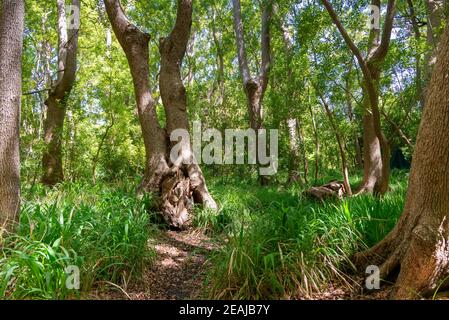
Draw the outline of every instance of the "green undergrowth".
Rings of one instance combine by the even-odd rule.
[[[350,258],[352,254],[376,243],[393,227],[402,210],[406,190],[407,172],[395,172],[392,177],[391,190],[381,199],[365,195],[340,200],[329,200],[323,203],[304,198],[302,193],[306,186],[290,186],[274,185],[262,187],[253,182],[229,178],[208,179],[209,188],[220,207],[218,214],[196,208],[193,224],[196,229],[200,229],[221,245],[220,249],[209,254],[211,265],[206,281],[204,297],[216,299],[258,299],[309,298],[322,291],[331,283],[353,286],[350,276],[353,270]],[[89,183],[66,183],[50,189],[37,185],[32,188],[24,188],[20,221],[16,234],[6,238],[0,251],[0,299],[78,299],[88,297],[91,292],[112,284],[125,288],[131,281],[140,281],[143,270],[155,260],[155,251],[150,244],[160,230],[155,214],[150,212],[152,198],[148,195],[141,198],[135,196],[136,181],[101,183],[94,186]],[[74,268],[79,268],[79,290],[68,285],[73,283]],[[360,176],[356,174],[351,182],[355,187],[360,181]],[[317,184],[331,180],[324,177]]]
[[[219,252],[212,256],[211,260],[213,267],[209,275],[206,297],[216,299],[268,299],[291,298],[309,298],[325,289],[332,282],[338,282],[342,285],[350,286],[354,285],[349,276],[354,270],[350,258],[356,252],[374,244],[383,238],[393,227],[402,211],[406,189],[407,173],[399,172],[393,174],[390,193],[380,199],[368,194],[349,198],[342,201],[330,200],[324,203],[304,198],[301,194],[304,188],[295,186],[286,188],[274,187],[265,188],[245,185],[235,186],[228,191],[217,188],[222,207],[221,212],[224,217],[215,216],[209,220],[211,230],[228,230],[225,244]],[[203,224],[206,219],[202,217]]]
[[[17,235],[6,238],[4,245],[0,252],[0,297],[10,299],[62,299],[81,298],[95,287],[107,282],[122,285],[133,279],[139,278],[145,265],[152,262],[155,255],[153,250],[146,244],[152,232],[149,222],[151,217],[147,211],[150,200],[149,196],[139,199],[135,197],[132,183],[115,185],[100,184],[93,186],[86,184],[66,183],[51,190],[38,186],[24,195]],[[77,267],[79,271],[79,287],[76,281]]]

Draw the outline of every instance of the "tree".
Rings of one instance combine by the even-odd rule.
[[[234,25],[234,29],[236,37],[237,51],[240,74],[242,78],[245,94],[247,98],[248,111],[250,123],[250,127],[257,132],[263,128],[263,112],[262,103],[268,84],[270,68],[271,68],[271,42],[270,25],[272,16],[273,6],[271,0],[263,1],[262,8],[261,37],[261,61],[259,74],[256,78],[252,76],[248,65],[243,26],[241,14],[241,7],[240,0],[233,0]],[[268,182],[262,176],[261,178],[262,185]]]
[[[420,102],[421,106],[425,105],[424,104],[424,97],[422,85],[422,75],[421,56],[422,54],[420,48],[419,50],[421,35],[420,26],[415,7],[412,0],[407,0],[407,5],[409,10],[409,14],[415,41],[415,44],[417,48],[415,56],[415,74],[416,96],[416,100]]]
[[[126,55],[131,72],[137,104],[137,108],[146,152],[146,165],[143,179],[138,188],[139,192],[151,192],[161,197],[158,204],[165,221],[171,226],[179,228],[185,227],[190,219],[189,213],[193,200],[207,208],[217,210],[217,205],[209,193],[202,172],[197,164],[172,163],[169,158],[169,135],[176,129],[188,130],[186,93],[180,75],[180,68],[184,57],[189,36],[192,18],[192,0],[178,0],[177,19],[174,27],[169,36],[160,40],[161,63],[160,86],[167,122],[167,128],[162,128],[157,118],[155,107],[155,101],[152,96],[149,83],[149,45],[150,35],[139,30],[126,16],[119,0],[104,0],[108,16],[115,34]],[[191,146],[183,146],[190,150]]]
[[[47,106],[47,115],[44,126],[44,140],[46,147],[42,159],[42,165],[43,171],[42,182],[47,185],[52,186],[63,181],[64,177],[63,173],[62,152],[62,137],[65,115],[66,115],[68,98],[73,87],[75,80],[77,64],[78,38],[79,14],[73,13],[73,17],[74,21],[70,21],[70,28],[67,27],[65,0],[57,0],[58,26],[58,63],[57,80],[50,90],[48,97],[45,103]],[[80,0],[72,0],[72,7],[80,8]]]
[[[0,124],[0,240],[4,231],[11,231],[13,224],[17,221],[20,207],[20,167],[19,144],[20,109],[21,105],[21,90],[22,86],[21,82],[22,72],[21,64],[22,48],[22,37],[24,26],[25,5],[23,0],[1,0],[0,5]]]
[[[288,183],[298,183],[302,185],[303,183],[301,176],[298,169],[300,165],[299,150],[299,142],[303,143],[300,137],[300,129],[298,124],[298,120],[295,118],[289,118],[287,121],[287,126],[289,138],[289,174]]]
[[[332,112],[330,107],[323,96],[318,93],[320,99],[325,111],[326,115],[327,115],[336,139],[338,146],[340,155],[342,170],[343,180],[344,186],[348,196],[352,196],[352,191],[351,186],[349,180],[349,172],[346,154],[345,150],[345,146],[342,134],[335,121],[333,112]]]
[[[178,0],[177,18],[174,27],[169,36],[160,39],[159,48],[161,56],[161,67],[159,84],[162,101],[164,106],[167,119],[167,134],[171,135],[175,129],[181,129],[188,131],[189,127],[187,113],[187,97],[185,88],[182,80],[180,68],[184,57],[189,39],[192,22],[192,0]],[[183,215],[182,211],[184,211],[190,207],[184,205],[189,203],[190,194],[193,193],[193,197],[196,202],[214,210],[218,208],[215,202],[209,194],[203,174],[198,164],[196,164],[191,155],[193,149],[188,145],[182,148],[188,151],[190,159],[180,165],[172,164],[171,173],[172,176],[165,178],[162,188],[162,208],[164,213],[168,213],[172,216],[179,217]],[[185,193],[185,200],[181,201],[173,201],[173,195],[181,194]]]
[[[213,5],[211,9],[212,13],[210,19],[211,28],[213,39],[214,44],[216,48],[217,63],[217,83],[219,96],[218,101],[218,106],[224,106],[226,90],[225,86],[225,74],[224,70],[225,66],[224,57],[224,51],[223,40],[221,36],[220,38],[221,32],[221,28],[218,28],[217,23],[217,15],[221,13],[219,9],[215,9]]]
[[[403,214],[394,229],[379,243],[368,251],[356,255],[355,259],[358,265],[364,265],[371,264],[380,265],[380,275],[383,280],[399,268],[399,273],[391,298],[402,299],[414,298],[431,294],[443,284],[449,274],[449,251],[448,247],[449,239],[449,164],[448,160],[449,148],[447,141],[449,137],[449,27],[447,27],[440,44],[436,62],[430,84],[415,149],[409,181],[409,186]]]
[[[442,31],[442,24],[445,20],[445,17],[449,8],[449,2],[446,0],[425,0],[427,19],[427,44],[430,49],[427,53],[425,57],[424,87],[423,92],[424,97],[426,97],[427,86],[430,80],[432,73],[433,67],[435,63],[437,50],[439,44]]]
[[[313,110],[311,105],[309,103],[308,107],[310,114],[312,123],[312,127],[314,135],[315,151],[315,157],[314,161],[315,165],[314,176],[314,184],[316,184],[318,180],[320,174],[319,170],[320,166],[319,167],[320,161],[320,142],[318,128]]]
[[[355,123],[355,117],[353,105],[353,99],[351,83],[351,74],[353,67],[353,59],[349,64],[349,69],[345,78],[345,94],[347,109],[348,118],[351,123]],[[357,132],[355,132],[353,140],[354,144],[355,162],[357,168],[361,168],[363,166],[363,162],[361,148],[359,141],[359,136]]]
[[[285,64],[286,72],[284,71],[285,77],[284,81],[285,85],[284,94],[287,107],[287,125],[289,140],[289,163],[288,167],[289,171],[289,176],[288,181],[291,183],[298,182],[303,185],[303,181],[299,171],[301,159],[300,158],[300,152],[304,168],[304,182],[308,184],[308,163],[304,143],[303,129],[302,122],[300,117],[296,118],[295,116],[298,112],[298,108],[294,108],[295,98],[295,93],[298,89],[294,80],[295,80],[293,60],[295,53],[293,43],[293,36],[288,28],[285,24],[283,18],[279,17],[278,6],[274,5],[273,10],[276,16],[278,16],[277,20],[278,26],[282,34],[283,45],[283,49],[285,57]]]
[[[330,3],[326,0],[322,1],[331,18],[341,34],[347,45],[357,60],[363,75],[364,107],[363,125],[364,131],[364,179],[362,185],[359,189],[358,193],[367,192],[373,192],[381,195],[388,191],[390,168],[389,164],[390,158],[390,148],[387,140],[382,131],[379,107],[379,89],[381,76],[382,66],[388,52],[390,43],[394,17],[396,9],[396,0],[389,0],[383,30],[371,27],[368,44],[368,55],[364,57],[343,26]],[[380,8],[381,0],[372,0],[371,4],[376,7]]]

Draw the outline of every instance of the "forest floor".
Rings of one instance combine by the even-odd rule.
[[[119,300],[123,299],[136,300],[187,300],[204,298],[205,279],[212,266],[207,257],[220,248],[216,238],[209,237],[197,228],[185,231],[161,231],[157,237],[149,240],[149,246],[156,249],[156,257],[154,263],[146,269],[140,281],[131,283],[124,288],[112,283],[104,283],[89,298]],[[369,300],[386,299],[391,289],[390,285],[378,291],[362,293],[355,288],[350,289],[346,286],[341,286],[330,284],[327,289],[306,298],[316,300]],[[360,276],[354,281],[362,284],[363,280]],[[301,300],[305,297],[296,297],[284,298]]]
[[[213,239],[207,236],[200,230],[193,229],[184,231],[161,231],[157,237],[149,240],[149,246],[155,248],[156,252],[156,257],[154,263],[145,270],[142,279],[137,283],[133,283],[125,288],[114,285],[109,286],[107,291],[103,286],[100,292],[94,292],[93,297],[99,299],[120,299],[143,300],[175,300],[198,299],[202,298],[203,290],[205,283],[205,278],[211,266],[207,258],[213,251],[219,249],[220,245]]]

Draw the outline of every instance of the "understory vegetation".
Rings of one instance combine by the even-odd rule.
[[[110,185],[100,184],[93,186],[88,184],[66,183],[51,191],[39,187],[26,194],[22,208],[20,226],[16,235],[7,238],[1,251],[0,262],[0,297],[17,299],[26,298],[55,299],[80,298],[82,292],[87,293],[95,286],[108,282],[120,285],[139,278],[142,271],[154,259],[154,252],[146,243],[154,231],[150,223],[151,216],[148,212],[149,198],[136,199],[132,183]],[[80,270],[80,290],[71,290],[65,285],[70,271],[70,266],[77,266]]]
[[[220,206],[219,214],[197,209],[193,225],[224,245],[209,256],[212,267],[206,280],[204,298],[255,299],[309,297],[326,289],[328,284],[334,282],[350,286],[358,285],[349,276],[353,271],[349,257],[356,251],[376,243],[392,228],[401,212],[406,188],[407,172],[399,171],[394,174],[389,194],[381,199],[366,195],[322,203],[302,197],[303,188],[296,185],[263,187],[249,181],[235,182],[229,187],[220,180],[211,180],[215,197]],[[124,287],[130,282],[139,280],[143,270],[150,267],[155,257],[154,249],[148,242],[166,227],[158,223],[157,215],[150,211],[152,199],[147,195],[142,198],[135,198],[135,181],[93,184],[89,183],[65,183],[51,190],[36,186],[25,191],[18,234],[7,238],[1,251],[0,268],[0,298],[76,299],[86,297],[96,287],[108,284]],[[80,270],[80,290],[69,290],[66,285],[68,266],[78,266]]]
[[[242,186],[225,195],[226,203],[221,214],[231,216],[234,226],[223,249],[212,257],[214,267],[209,278],[210,284],[209,298],[232,299],[308,298],[327,289],[332,282],[349,287],[360,286],[349,275],[356,273],[350,258],[354,253],[372,246],[384,237],[394,226],[402,211],[406,188],[406,172],[396,172],[389,194],[382,199],[364,195],[322,203],[304,198],[299,188],[274,188],[262,189],[257,187],[250,189],[251,199],[242,199],[240,190],[247,186]],[[212,221],[211,226],[221,226],[220,222]]]

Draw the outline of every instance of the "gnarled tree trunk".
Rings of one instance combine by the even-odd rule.
[[[63,128],[67,107],[67,101],[74,83],[76,74],[76,61],[78,45],[78,28],[67,28],[65,0],[57,0],[58,22],[58,71],[57,80],[50,90],[49,95],[45,103],[47,106],[47,114],[44,126],[44,140],[46,147],[43,154],[42,163],[43,173],[42,182],[47,185],[52,186],[63,181],[64,177],[63,173],[62,152],[62,138]],[[72,6],[80,8],[80,0],[72,0]],[[74,19],[79,19],[79,15],[74,14]],[[72,22],[79,25],[79,20]]]
[[[403,214],[394,229],[378,244],[366,252],[357,254],[355,258],[357,265],[361,266],[372,265],[380,265],[380,277],[384,279],[399,269],[399,273],[391,298],[402,299],[416,298],[431,294],[445,281],[449,273],[449,148],[449,83],[448,79],[449,69],[449,28],[447,28],[441,41],[436,63],[430,85],[415,149],[409,182],[409,187]]]
[[[13,225],[18,219],[20,204],[20,169],[19,146],[19,136],[21,97],[21,82],[22,70],[21,66],[22,46],[22,36],[24,25],[24,18],[25,6],[23,0],[1,0],[0,5],[0,124],[0,242],[4,232],[12,230]]]
[[[139,118],[146,151],[146,163],[144,176],[138,188],[138,192],[152,192],[160,197],[157,204],[165,221],[172,227],[183,228],[187,226],[190,220],[190,210],[194,201],[202,204],[206,207],[216,210],[217,206],[207,189],[203,175],[198,165],[193,163],[185,164],[172,163],[169,158],[170,148],[169,135],[176,129],[188,129],[186,94],[180,74],[180,69],[185,52],[189,36],[192,16],[192,0],[178,0],[178,10],[175,26],[170,35],[160,40],[161,60],[160,88],[167,119],[167,128],[161,128],[156,115],[155,102],[150,92],[149,77],[149,35],[141,31],[128,20],[121,5],[119,0],[104,0],[108,16],[115,34],[127,57],[133,80]]]
[[[185,55],[190,33],[192,21],[192,0],[178,0],[178,4],[177,17],[175,25],[169,36],[164,38],[160,39],[159,47],[161,55],[161,66],[160,79],[159,83],[161,96],[167,118],[167,132],[170,136],[175,129],[182,129],[188,131],[187,104],[187,100],[186,91],[182,81],[180,68]],[[189,149],[190,157],[188,163],[181,163],[178,168],[176,164],[172,164],[171,171],[169,180],[180,184],[162,193],[163,197],[162,203],[164,211],[172,216],[181,216],[185,214],[181,211],[188,209],[188,201],[183,199],[184,204],[179,207],[178,199],[182,199],[182,197],[172,197],[173,194],[180,191],[187,197],[191,193],[195,202],[199,203],[208,208],[217,209],[217,205],[209,193],[206,184],[203,174],[198,164],[196,164],[192,156],[192,150],[190,146],[185,146]]]

